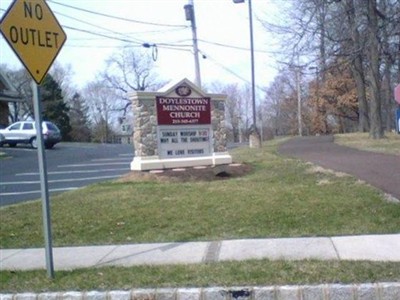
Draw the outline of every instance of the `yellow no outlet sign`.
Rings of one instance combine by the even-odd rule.
[[[40,84],[44,78],[66,40],[66,35],[48,5],[44,0],[14,0],[2,19],[0,23],[0,30],[11,47],[29,72],[36,83]]]

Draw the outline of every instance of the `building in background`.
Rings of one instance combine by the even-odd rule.
[[[9,125],[10,121],[9,122],[10,110],[9,105],[12,103],[21,102],[24,100],[20,98],[18,93],[14,87],[11,83],[6,74],[0,69],[0,126],[3,127]]]

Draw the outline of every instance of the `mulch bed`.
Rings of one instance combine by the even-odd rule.
[[[142,181],[147,181],[174,182],[206,181],[222,180],[232,178],[241,177],[251,172],[252,168],[250,165],[244,164],[232,164],[228,165],[209,166],[199,167],[192,167],[175,169],[171,169],[147,171],[133,171],[125,175],[117,181],[121,182]]]

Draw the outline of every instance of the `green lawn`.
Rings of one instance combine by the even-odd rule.
[[[52,225],[54,246],[69,246],[152,242],[197,241],[244,238],[323,236],[361,234],[398,233],[400,229],[400,204],[388,203],[379,191],[351,177],[324,171],[309,164],[293,159],[280,156],[276,152],[278,141],[270,141],[261,149],[240,148],[232,151],[233,159],[252,165],[252,171],[243,177],[207,182],[167,182],[144,179],[131,182],[109,182],[93,185],[86,188],[61,194],[51,198]],[[340,262],[320,262],[314,261],[292,262],[250,261],[202,265],[96,269],[70,272],[57,272],[55,281],[49,283],[44,271],[26,272],[0,272],[1,291],[56,290],[74,288],[79,289],[126,288],[136,286],[185,286],[308,283],[335,282],[400,281],[400,263]],[[41,208],[40,201],[0,208],[0,239],[2,248],[43,247]],[[237,275],[227,275],[237,270]]]
[[[383,139],[370,139],[368,133],[355,133],[339,134],[335,135],[335,142],[339,144],[344,145],[362,150],[377,152],[395,154],[400,155],[400,134],[395,133],[387,132]]]
[[[134,288],[190,287],[227,286],[255,286],[301,284],[342,283],[346,284],[372,282],[393,282],[400,281],[400,263],[365,262],[343,261],[285,261],[251,260],[242,262],[230,262],[207,264],[167,266],[140,266],[128,268],[118,268],[114,267],[97,269],[87,269],[71,271],[61,271],[57,272],[54,280],[47,279],[45,270],[25,272],[0,272],[0,292],[28,292],[67,291],[114,290],[128,290]]]
[[[287,237],[294,236],[325,236],[351,234],[386,233],[400,232],[400,205],[385,202],[381,193],[375,189],[360,183],[352,177],[341,177],[313,168],[308,164],[292,159],[282,157],[276,154],[276,142],[270,142],[262,149],[238,149],[232,153],[236,161],[245,161],[253,165],[253,171],[244,177],[210,182],[160,182],[145,180],[125,183],[119,182],[110,182],[93,185],[86,188],[62,194],[51,198],[53,238],[55,246],[185,241],[213,240],[243,238]],[[2,248],[39,247],[43,245],[40,201],[1,208],[0,240]]]

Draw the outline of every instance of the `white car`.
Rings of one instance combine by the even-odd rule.
[[[18,144],[30,144],[32,148],[37,149],[37,134],[34,121],[20,121],[13,124],[4,129],[0,129],[0,147],[7,143],[10,147],[14,147]],[[54,145],[61,141],[61,136],[60,131],[56,125],[51,122],[47,121],[42,121],[42,129],[44,144],[47,149],[51,149]]]

